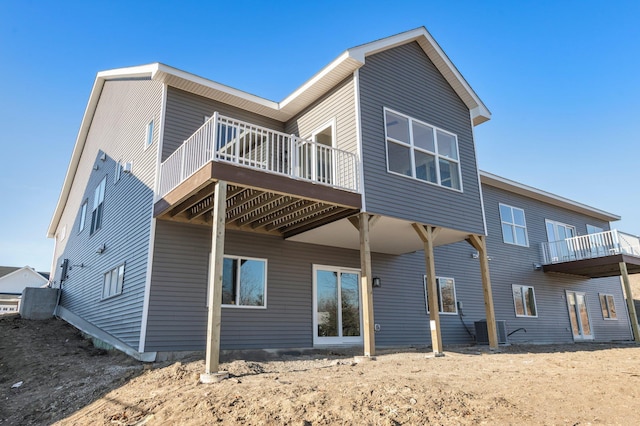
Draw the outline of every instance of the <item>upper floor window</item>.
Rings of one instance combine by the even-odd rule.
[[[437,277],[436,279],[439,313],[448,314],[457,314],[457,308],[455,288],[455,282],[453,278]],[[427,285],[427,277],[425,274],[424,279],[424,290],[427,313],[429,313],[429,307]]]
[[[148,123],[147,127],[145,141],[145,149],[152,145],[153,141],[154,120],[152,120]]]
[[[224,256],[223,268],[222,304],[231,306],[262,307],[266,307],[266,283],[267,263],[265,259],[244,258],[240,257]]]
[[[545,220],[548,242],[562,241],[572,237],[576,237],[576,230],[574,226],[568,225],[563,223],[550,220]]]
[[[428,124],[384,108],[387,152],[387,165],[388,171],[457,190],[462,190],[457,136]]]
[[[103,215],[103,209],[105,192],[106,180],[106,175],[100,183],[96,188],[94,193],[94,197],[92,213],[91,226],[90,234],[92,234],[96,231],[101,228]]]
[[[617,315],[614,300],[613,295],[609,294],[604,294],[600,293],[599,296],[601,307],[602,314],[604,319],[617,319]]]
[[[604,232],[604,228],[600,227],[594,225],[586,224],[587,234],[596,234]]]
[[[516,317],[537,317],[537,310],[535,298],[534,287],[523,285],[516,285],[512,285],[512,290]]]
[[[524,210],[519,208],[514,207],[500,203],[499,206],[502,232],[503,236],[503,240],[505,243],[523,246],[528,246],[528,238]]]
[[[81,206],[80,219],[78,231],[78,233],[82,232],[84,230],[86,222],[86,217],[88,202],[86,199]]]

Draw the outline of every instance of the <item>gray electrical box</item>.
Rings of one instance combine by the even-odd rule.
[[[489,343],[487,323],[486,320],[481,320],[474,323],[475,327],[476,335],[476,343],[479,344],[488,345]],[[498,343],[504,345],[508,344],[506,324],[506,320],[496,320],[496,324],[498,340]]]

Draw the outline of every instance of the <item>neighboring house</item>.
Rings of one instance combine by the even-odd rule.
[[[140,359],[154,359],[160,353],[207,350],[207,363],[222,349],[305,348],[339,345],[363,345],[365,356],[375,353],[375,347],[430,344],[438,354],[443,343],[470,343],[479,319],[478,337],[494,346],[510,332],[509,342],[561,342],[633,339],[619,278],[619,261],[629,265],[630,272],[640,271],[640,259],[621,252],[621,235],[608,229],[618,216],[478,170],[473,127],[491,118],[488,110],[424,27],[347,50],[281,102],[273,102],[159,63],[98,73],[48,234],[55,239],[53,280],[63,289],[58,316]],[[562,270],[589,257],[599,258],[597,266],[583,265],[582,270]]]
[[[21,298],[23,290],[27,287],[43,287],[47,285],[49,274],[36,272],[33,268],[27,266],[23,267],[0,267],[0,315],[19,312]]]

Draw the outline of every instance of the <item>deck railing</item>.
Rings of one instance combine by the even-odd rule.
[[[614,230],[597,233],[572,237],[559,241],[541,243],[541,247],[543,260],[543,264],[548,264],[579,260],[595,258],[618,254],[626,254],[640,257],[640,237]]]
[[[259,170],[354,192],[360,192],[358,159],[355,154],[288,134],[216,114],[208,120],[173,153],[161,164],[159,188],[159,196],[165,195],[210,161],[219,161]]]

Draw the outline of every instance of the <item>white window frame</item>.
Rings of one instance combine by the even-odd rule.
[[[102,228],[102,224],[104,216],[104,200],[106,188],[106,175],[100,182],[96,188],[94,192],[94,200],[91,217],[90,235],[92,235]],[[99,219],[94,220],[94,213]]]
[[[124,279],[125,271],[125,264],[124,262],[111,269],[103,274],[103,279],[102,294],[101,299],[103,300],[111,298],[122,294],[123,290]],[[113,281],[114,277],[116,281],[115,286]]]
[[[266,309],[267,305],[268,262],[266,258],[259,258],[243,256],[228,255],[224,255],[224,259],[233,259],[238,261],[237,266],[238,270],[236,276],[238,280],[236,284],[235,304],[225,304],[221,302],[221,306],[227,308],[250,309]],[[263,306],[242,305],[238,304],[240,299],[241,278],[240,269],[242,260],[247,260],[263,262],[264,266],[263,298]],[[209,288],[207,288],[207,292],[209,292]]]
[[[313,293],[312,297],[313,323],[313,342],[314,346],[330,345],[361,344],[364,338],[364,325],[361,287],[357,288],[360,294],[359,306],[360,326],[360,336],[342,336],[342,330],[339,331],[339,336],[323,337],[325,336],[318,336],[318,321],[319,321],[317,309],[318,297],[317,290],[318,292],[317,274],[319,270],[335,272],[339,276],[344,273],[353,274],[357,275],[360,280],[361,276],[361,270],[355,268],[317,264],[313,264],[312,269]],[[339,318],[339,325],[342,326],[342,314],[340,311]],[[338,299],[341,301],[341,294]]]
[[[457,135],[438,127],[411,117],[407,115],[386,107],[383,107],[383,116],[385,135],[385,141],[387,172],[396,175],[455,191],[459,192],[463,192],[463,186],[460,155],[459,148],[459,143]],[[409,148],[410,153],[411,171],[412,175],[410,176],[391,170],[389,166],[389,142]],[[434,157],[436,172],[436,182],[420,179],[416,177],[415,162],[415,151],[423,153]],[[392,138],[387,135],[387,114],[388,112],[402,117],[408,119],[409,143]],[[433,129],[434,152],[428,150],[414,145],[413,130],[412,122],[423,126],[427,126]],[[459,188],[450,187],[442,184],[441,180],[440,165],[440,159],[453,163],[457,165]],[[437,133],[441,132],[451,136],[455,139],[456,147],[456,159],[438,154],[438,146]]]
[[[450,277],[442,277],[436,276],[436,283],[438,295],[439,314],[446,315],[458,315],[457,294],[456,290],[455,279]],[[454,306],[455,312],[447,312],[443,311],[443,307],[442,288],[440,280],[451,280],[453,283]],[[426,312],[429,313],[428,292],[427,285],[428,287],[427,279],[427,275],[423,275],[423,284],[425,300]]]
[[[587,233],[588,235],[601,233],[604,232],[604,228],[597,226],[589,224],[586,224]]]
[[[615,299],[613,295],[608,293],[599,293],[598,296],[600,304],[601,309],[601,313],[604,320],[609,321],[617,321],[618,319],[617,314],[617,310],[615,306]],[[608,316],[607,318],[604,313],[605,309],[606,309]],[[612,318],[612,311],[614,316]],[[604,300],[604,305],[602,304]],[[610,308],[613,307],[613,310]]]
[[[78,229],[78,233],[80,233],[85,229],[86,225],[86,217],[88,206],[88,199],[85,199],[82,204],[80,210],[80,220]]]
[[[114,175],[114,184],[118,182],[120,179],[122,174],[123,168],[122,160],[118,160],[116,163]]]
[[[514,305],[514,312],[516,317],[521,318],[538,318],[538,311],[537,304],[534,287],[532,286],[517,284],[512,284],[512,298]],[[535,315],[531,315],[527,314],[527,306],[526,299],[525,290],[531,290],[533,297],[533,303],[535,311]],[[524,314],[519,314],[517,310],[515,289],[519,287],[521,292],[522,297],[521,301],[523,305]]]
[[[526,221],[526,217],[524,209],[506,204],[502,203],[499,203],[499,213],[501,224],[501,231],[503,235],[503,243],[508,244],[524,247],[529,247],[528,233]],[[524,221],[524,226],[516,224],[514,219],[514,222],[509,222],[505,220],[502,216],[502,207],[505,207],[511,209],[511,213],[512,219],[514,216],[514,210],[518,210],[522,212],[522,214]],[[510,242],[505,240],[505,235],[502,228],[503,225],[507,225],[511,226],[512,232],[513,237],[514,235],[514,242]],[[525,236],[525,240],[524,244],[520,244],[517,240],[516,228],[524,229]]]
[[[145,143],[144,148],[145,150],[150,147],[153,143],[154,120],[155,119],[150,119],[152,120],[147,124],[145,138]]]
[[[557,227],[562,227],[566,229],[572,229],[574,238],[576,235],[577,237],[576,227],[565,223],[553,220],[547,219],[545,219],[545,231],[547,234],[547,240],[549,240],[548,227],[547,229],[548,224],[552,224],[554,227],[554,231],[555,231]],[[561,240],[555,240],[558,241],[563,241]],[[547,241],[550,242],[555,242],[553,241]],[[571,238],[573,237],[568,237]]]

